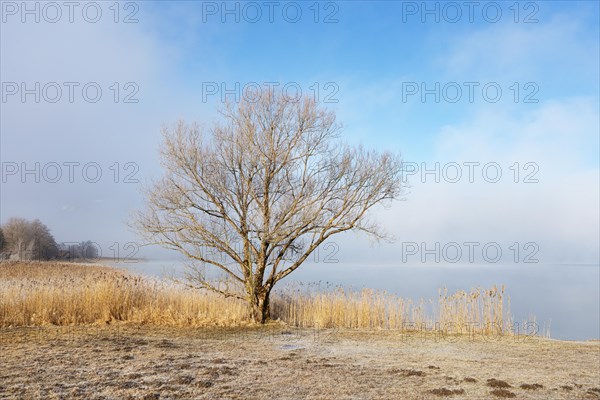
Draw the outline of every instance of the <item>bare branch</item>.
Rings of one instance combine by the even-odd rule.
[[[318,106],[313,100],[306,98],[294,102],[267,89],[257,101],[247,101],[257,96],[245,96],[240,104],[227,104],[220,112],[224,121],[207,131],[194,124],[177,123],[173,128],[163,130],[164,140],[161,153],[165,176],[147,191],[147,209],[137,214],[135,225],[148,241],[179,251],[189,259],[222,271],[244,287],[246,293],[243,297],[253,305],[268,303],[268,295],[274,284],[298,268],[318,246],[333,235],[351,230],[363,232],[376,240],[389,238],[379,225],[369,219],[369,211],[378,204],[399,198],[402,193],[400,182],[401,164],[399,156],[388,152],[381,153],[350,147],[338,141],[340,127],[334,113]],[[188,277],[201,286],[228,295],[229,291],[215,286],[199,275]]]

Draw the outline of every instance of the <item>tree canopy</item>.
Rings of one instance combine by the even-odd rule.
[[[386,234],[368,213],[375,205],[398,198],[401,194],[401,161],[399,155],[389,152],[379,152],[346,145],[340,139],[340,127],[334,112],[320,107],[314,100],[307,98],[294,101],[269,90],[255,101],[243,100],[239,103],[225,105],[221,112],[222,120],[209,129],[203,129],[197,124],[177,123],[173,128],[163,128],[163,143],[160,154],[165,175],[147,190],[147,208],[136,215],[135,226],[148,241],[181,252],[190,261],[187,277],[189,286],[208,289],[248,301],[250,305],[250,315],[253,320],[263,322],[269,318],[269,295],[274,285],[298,268],[318,246],[333,235],[352,230],[362,232],[377,239],[386,238]],[[206,267],[212,267],[224,273],[229,279],[218,284],[207,278]]]

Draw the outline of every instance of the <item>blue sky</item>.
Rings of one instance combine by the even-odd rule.
[[[317,3],[319,23],[314,23],[315,2],[277,2],[272,23],[265,2],[256,2],[263,15],[256,24],[231,14],[222,22],[222,2],[137,2],[138,10],[121,3],[119,22],[114,24],[111,3],[102,3],[102,19],[89,24],[76,12],[73,24],[63,18],[56,23],[25,21],[4,6],[1,32],[1,79],[3,83],[98,82],[105,96],[97,103],[86,102],[79,95],[74,102],[21,102],[15,94],[2,103],[0,154],[3,163],[95,162],[101,165],[104,179],[92,184],[80,178],[52,183],[9,175],[2,183],[0,221],[16,216],[41,219],[49,225],[59,241],[91,239],[103,244],[137,239],[123,224],[131,211],[141,206],[140,185],[161,175],[157,155],[161,126],[181,118],[209,124],[216,119],[219,94],[206,97],[202,87],[214,83],[231,88],[251,82],[292,84],[309,94],[319,87],[321,101],[335,89],[333,108],[345,126],[344,140],[370,147],[401,151],[407,161],[432,163],[498,162],[505,178],[493,185],[478,178],[474,183],[423,182],[413,175],[407,199],[375,214],[400,241],[457,241],[474,239],[506,243],[536,241],[545,262],[568,263],[598,263],[599,74],[599,2],[516,2],[519,14],[515,23],[515,2],[497,2],[502,12],[498,22],[490,22],[494,9],[483,15],[483,1],[469,22],[466,2],[456,2],[463,15],[455,24],[446,20],[455,14],[421,17],[423,2],[355,1]],[[397,244],[373,249],[350,234],[340,242],[347,259],[393,264],[399,257]],[[537,164],[538,184],[516,184],[508,178],[515,162]],[[463,92],[457,102],[406,94],[407,88],[435,88],[436,82],[452,97],[457,85]],[[117,161],[122,174],[124,163],[135,163],[140,184],[113,182],[110,167]],[[138,103],[110,102],[112,83],[119,82],[121,100],[128,82],[136,83]],[[492,83],[503,90],[498,102],[487,101],[480,89]],[[299,7],[303,15],[297,23],[286,22],[282,8]],[[451,12],[447,2],[427,2],[428,6]],[[138,23],[121,23],[124,16],[133,10]],[[466,81],[475,85],[473,102],[468,101]],[[250,10],[247,3],[227,2],[228,7]],[[332,11],[337,22],[322,22]],[[539,22],[525,23],[527,15]]]
[[[526,2],[518,3],[520,23],[515,23],[515,3],[500,3],[502,16],[497,23],[486,22],[493,14],[493,8],[484,16],[483,5],[473,9],[473,22],[469,21],[467,6],[460,2],[462,17],[455,23],[445,21],[454,15],[444,13],[445,3],[430,2],[427,7],[440,9],[439,24],[431,14],[423,15],[422,4],[414,2],[380,2],[346,1],[334,7],[325,2],[319,4],[319,21],[332,13],[335,23],[315,23],[315,5],[310,2],[300,3],[303,17],[296,23],[285,22],[283,11],[274,11],[274,22],[270,23],[267,17],[268,7],[260,7],[264,17],[256,23],[247,22],[254,14],[245,17],[243,2],[239,7],[239,23],[235,23],[235,14],[223,14],[223,6],[219,2],[216,14],[208,13],[209,7],[198,2],[186,3],[185,17],[179,3],[156,2],[149,13],[155,16],[158,38],[176,46],[179,78],[190,89],[200,93],[203,82],[224,82],[230,87],[236,82],[298,82],[306,93],[313,82],[335,82],[339,88],[336,97],[341,116],[348,126],[347,136],[387,146],[401,135],[403,139],[400,148],[418,158],[427,158],[440,127],[460,122],[487,107],[494,110],[500,109],[517,116],[534,110],[540,103],[522,103],[528,91],[523,86],[529,82],[535,83],[539,89],[533,99],[540,101],[586,96],[598,99],[598,4],[594,2],[538,2],[535,9]],[[461,86],[464,94],[456,104],[442,101],[437,105],[431,94],[423,104],[418,94],[402,100],[402,84],[408,82],[426,83],[426,87],[454,82]],[[498,105],[482,101],[481,91],[476,90],[473,103],[468,103],[465,82],[499,83],[504,93]],[[520,103],[514,104],[511,88],[516,81],[520,87]],[[527,16],[537,19],[537,23],[523,23]],[[184,18],[184,23],[172,24],[176,18]],[[416,4],[416,14],[407,12]],[[598,154],[588,154],[593,162]]]

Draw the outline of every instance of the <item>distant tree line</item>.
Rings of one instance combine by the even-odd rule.
[[[5,224],[0,227],[0,260],[28,261],[37,260],[60,260],[93,259],[99,257],[99,247],[90,241],[85,241],[77,243],[57,243],[51,233],[49,228],[38,219],[31,221],[21,218],[11,218]]]
[[[58,258],[65,259],[94,259],[99,257],[99,249],[98,245],[93,242],[89,241],[83,241],[79,243],[60,243],[58,246],[59,251]]]

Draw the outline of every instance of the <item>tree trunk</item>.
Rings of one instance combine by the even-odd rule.
[[[257,288],[251,297],[250,312],[250,317],[252,321],[258,323],[263,324],[269,320],[270,316],[270,305],[269,307],[270,290],[266,290],[265,288]]]

